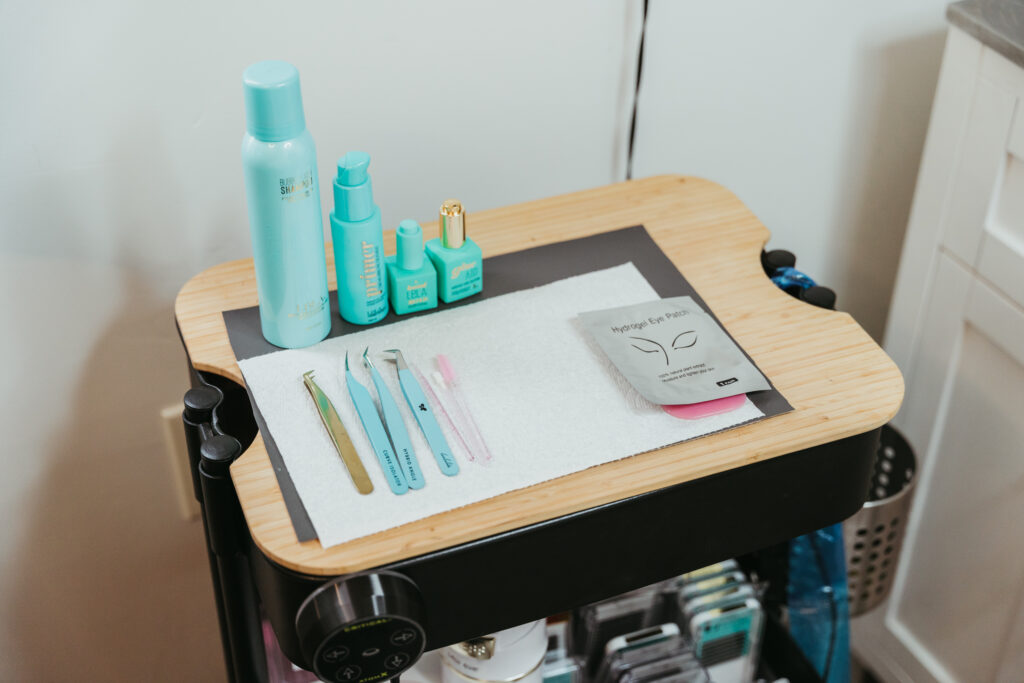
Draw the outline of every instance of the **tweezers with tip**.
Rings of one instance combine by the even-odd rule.
[[[358,492],[365,495],[373,492],[373,485],[350,439],[336,410],[330,400],[313,379],[313,371],[309,371],[303,374],[303,382],[314,400],[320,417]]]
[[[420,489],[424,487],[425,481],[413,448],[411,441],[398,405],[385,383],[382,376],[373,364],[369,356],[368,346],[362,356],[364,364],[371,374],[371,378],[377,392],[385,424],[397,457],[399,465],[410,489]]]
[[[392,492],[397,495],[405,494],[409,489],[409,485],[395,456],[389,437],[371,396],[368,390],[356,380],[349,368],[348,355],[346,351],[345,366],[346,383],[355,408],[362,423],[368,439],[377,457]]]

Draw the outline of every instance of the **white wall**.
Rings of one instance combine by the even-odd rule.
[[[88,2],[0,4],[0,286],[3,292],[3,449],[0,502],[0,677],[2,681],[126,680],[130,672],[152,672],[146,680],[218,680],[224,677],[200,527],[178,520],[160,440],[158,409],[179,400],[186,388],[185,360],[173,325],[172,298],[189,276],[220,261],[251,256],[240,164],[243,117],[240,76],[247,63],[270,57],[290,60],[300,68],[309,128],[317,141],[327,210],[334,163],[348,149],[370,150],[377,198],[389,226],[406,217],[433,220],[442,199],[458,195],[471,211],[613,182],[629,73],[624,60],[628,8],[620,2],[419,3],[137,2]]]
[[[799,267],[838,292],[838,307],[851,312],[876,339],[881,339],[921,153],[944,40],[944,0],[825,2],[817,0],[698,2],[655,2],[651,3],[634,168],[635,176],[683,170],[721,182],[735,192],[772,231],[771,248],[786,248],[797,254]]]
[[[639,6],[635,0],[548,2],[254,3],[146,3],[102,1],[0,4],[0,284],[3,294],[0,357],[4,358],[0,500],[0,681],[126,680],[133,672],[154,680],[220,680],[223,674],[200,528],[178,520],[156,419],[159,408],[179,400],[186,387],[184,360],[173,325],[172,299],[184,280],[208,265],[250,255],[238,152],[242,133],[241,71],[250,62],[269,57],[288,59],[301,69],[308,124],[318,144],[326,209],[334,159],[353,147],[370,151],[377,198],[389,226],[406,217],[432,220],[440,199],[458,195],[471,211],[621,180]],[[709,176],[733,188],[775,230],[775,244],[796,248],[804,265],[840,291],[841,300],[880,332],[937,68],[942,6],[937,0],[836,6],[804,1],[787,4],[652,2],[647,74],[641,103],[636,175],[678,171]],[[848,258],[878,242],[894,245],[891,258],[857,266]],[[861,270],[871,276],[861,295],[849,285]]]

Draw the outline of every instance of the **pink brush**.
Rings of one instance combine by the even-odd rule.
[[[665,405],[660,406],[665,412],[677,418],[691,420],[724,413],[737,409],[745,403],[746,394],[739,394],[732,396],[693,404]]]
[[[425,391],[432,402],[437,408],[437,412],[443,416],[447,425],[456,436],[466,452],[468,460],[473,461],[475,457],[466,440],[456,426],[445,403],[435,391],[432,383],[426,380],[417,368],[412,368],[420,385]]]
[[[448,358],[442,354],[438,354],[436,358],[441,374],[451,396],[454,400],[457,408],[457,413],[462,413],[458,417],[462,421],[466,439],[477,450],[476,454],[481,464],[489,464],[492,460],[491,454],[470,411],[464,396],[460,388],[458,378]]]

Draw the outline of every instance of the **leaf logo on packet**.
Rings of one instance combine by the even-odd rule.
[[[769,383],[713,318],[688,295],[610,309],[581,313],[579,319],[615,366],[644,398],[658,405],[693,404],[745,393],[770,389]]]

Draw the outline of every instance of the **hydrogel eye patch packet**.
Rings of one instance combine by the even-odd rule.
[[[578,314],[580,321],[615,366],[644,398],[658,405],[692,404],[745,393],[770,389],[769,383],[713,318],[688,295],[633,305]]]

